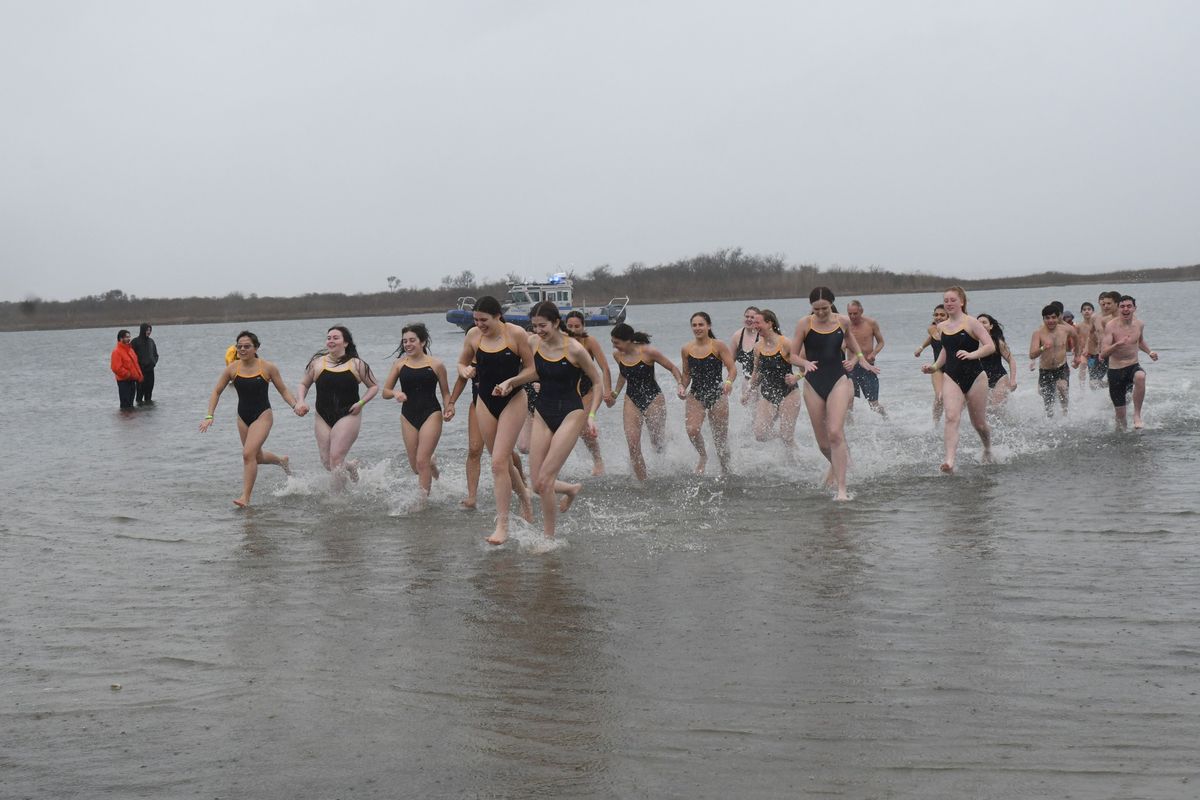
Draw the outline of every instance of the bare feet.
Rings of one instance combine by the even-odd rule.
[[[704,475],[707,459],[704,455],[699,460],[693,474],[700,475]]]
[[[440,478],[440,471],[437,465],[436,459],[431,459],[431,470],[432,478],[436,480]]]
[[[593,467],[592,476],[603,476],[605,473],[605,467],[604,463],[602,459],[596,459]]]
[[[288,456],[279,456],[279,463],[285,474],[285,475],[290,476],[292,475],[292,471],[290,467],[290,461]]]
[[[462,500],[460,504],[463,508],[472,510],[476,508],[477,502],[475,498],[468,497]]]
[[[345,462],[344,466],[349,476],[351,481],[357,482],[359,479],[359,462],[356,460]]]
[[[985,448],[982,455],[981,460],[983,464],[993,464],[994,460],[993,455],[990,448]]]
[[[240,497],[233,500],[233,504],[240,508],[244,508],[248,506],[249,502],[248,500],[242,497]]]
[[[944,462],[940,468],[941,472],[945,474],[951,474],[954,470],[954,466],[948,462]]]
[[[851,498],[845,490],[841,490],[833,499],[838,502],[847,502],[851,500]]]
[[[559,504],[559,513],[565,513],[571,506],[582,488],[582,484],[578,483],[568,484],[568,488],[564,490],[562,499]]]
[[[1144,424],[1142,419],[1140,415],[1135,414],[1133,420],[1133,429],[1139,430],[1144,428]]]
[[[834,477],[832,466],[831,465],[823,480],[823,483],[826,488],[834,488],[836,485],[836,481]]]
[[[507,530],[502,530],[498,529],[490,536],[485,539],[486,543],[497,546],[504,544],[507,540],[508,536]]]

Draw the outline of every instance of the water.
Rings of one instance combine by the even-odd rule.
[[[331,322],[347,322],[377,373],[384,373],[404,319],[362,319],[155,327],[161,354],[155,407],[121,415],[107,362],[115,330],[0,334],[14,360],[3,376],[6,514],[0,523],[1,797],[169,798],[600,797],[1192,797],[1200,792],[1194,740],[1200,724],[1197,450],[1200,440],[1196,345],[1181,311],[1200,305],[1200,283],[1131,286],[1160,363],[1148,365],[1147,430],[1116,436],[1106,393],[1073,393],[1070,417],[1046,420],[1029,372],[996,425],[998,465],[980,466],[978,439],[964,430],[959,475],[940,477],[941,440],[930,419],[931,388],[913,356],[936,296],[862,297],[888,339],[879,361],[887,422],[860,406],[850,427],[852,504],[836,505],[818,483],[824,468],[804,413],[799,421],[800,465],[785,467],[780,445],[753,442],[745,409],[734,406],[734,478],[695,477],[678,401],[670,404],[671,445],[664,457],[648,452],[651,481],[632,482],[617,408],[599,413],[608,477],[588,479],[553,548],[542,547],[539,527],[514,522],[514,542],[499,550],[483,546],[492,507],[486,469],[478,512],[462,511],[465,415],[447,426],[438,454],[444,472],[425,511],[409,513],[418,491],[401,452],[398,405],[371,403],[354,453],[366,463],[360,483],[332,496],[312,443],[311,422],[278,411],[268,448],[291,456],[295,477],[263,467],[251,510],[233,509],[241,479],[232,390],[224,397],[208,434],[196,433],[226,346],[241,327],[253,328],[292,386]],[[1004,323],[1019,360],[1046,301],[1094,299],[1101,286],[972,293],[970,311],[992,313]],[[691,306],[636,306],[630,319],[674,359],[687,338]],[[436,355],[453,363],[463,336],[429,314]],[[736,327],[744,303],[704,304],[724,337]],[[807,303],[768,302],[790,329]],[[563,472],[582,479],[590,469],[581,445]]]

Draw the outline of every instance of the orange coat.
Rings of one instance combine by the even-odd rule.
[[[139,382],[143,381],[143,374],[139,365],[137,356],[133,349],[128,343],[118,342],[111,355],[110,363],[111,369],[118,381],[135,380]]]

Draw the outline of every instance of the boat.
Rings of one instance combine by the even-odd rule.
[[[541,282],[531,281],[509,284],[507,297],[501,303],[504,320],[531,329],[529,312],[537,303],[547,300],[555,303],[564,317],[571,311],[580,311],[583,315],[586,326],[612,326],[625,321],[629,296],[613,297],[606,305],[589,307],[575,304],[573,293],[573,281],[563,273],[558,273]],[[446,320],[467,332],[474,326],[472,309],[477,299],[472,296],[462,296],[457,299],[456,307],[447,311]]]

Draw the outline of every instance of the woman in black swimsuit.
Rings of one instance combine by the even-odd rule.
[[[262,449],[273,425],[273,416],[268,396],[268,387],[272,383],[288,405],[295,408],[297,403],[283,381],[276,365],[257,357],[259,339],[253,332],[243,331],[236,338],[236,352],[238,357],[223,370],[211,395],[206,416],[199,427],[200,432],[206,432],[213,422],[213,415],[222,392],[232,383],[238,395],[238,431],[242,443],[243,469],[243,493],[232,502],[239,507],[248,507],[260,464],[275,464],[281,466],[285,473],[290,475],[289,459]],[[304,411],[297,410],[302,417]]]
[[[440,477],[434,455],[442,430],[442,422],[451,420],[455,413],[454,403],[449,400],[447,373],[443,362],[429,355],[430,338],[426,326],[420,322],[403,327],[400,346],[396,352],[404,354],[395,361],[384,383],[382,394],[385,399],[394,399],[401,403],[402,434],[410,467],[419,477],[422,507],[429,495],[433,479]],[[445,403],[444,412],[435,395],[438,388]],[[393,391],[398,381],[400,386],[400,391]]]
[[[961,287],[955,286],[944,291],[943,302],[948,318],[938,325],[943,350],[934,362],[921,367],[925,373],[945,372],[946,379],[943,383],[942,396],[945,412],[945,459],[941,467],[942,472],[951,473],[955,468],[962,408],[966,405],[972,423],[979,435],[983,446],[983,462],[991,462],[990,433],[986,417],[988,394],[988,383],[981,361],[996,350],[993,340],[984,326],[976,319],[966,314],[966,293]]]
[[[314,432],[323,466],[333,474],[335,488],[342,488],[347,474],[352,480],[358,480],[357,461],[347,461],[348,452],[356,440],[361,427],[361,412],[366,403],[375,397],[380,389],[368,364],[360,359],[350,331],[345,326],[337,325],[328,329],[325,348],[310,359],[298,389],[297,412],[308,409],[305,399],[309,386],[315,383],[316,392]],[[359,383],[368,388],[365,395],[359,398]]]
[[[743,324],[732,336],[729,343],[734,355],[735,360],[739,365],[745,377],[748,378],[752,375],[755,347],[759,340],[759,329],[757,325],[757,315],[759,311],[758,307],[750,306],[745,309],[743,316]]]
[[[558,474],[585,428],[596,434],[595,415],[601,401],[600,392],[592,392],[588,406],[584,405],[580,392],[581,381],[585,378],[595,385],[600,384],[600,373],[586,348],[568,334],[557,307],[552,301],[541,301],[529,313],[534,332],[528,339],[529,348],[533,351],[533,367],[504,382],[501,387],[507,392],[536,379],[540,385],[535,404],[535,415],[530,446],[530,476],[534,491],[540,496],[543,513],[543,529],[547,538],[554,538],[557,514],[568,509],[582,488],[580,483],[568,483],[558,479]],[[556,499],[556,494],[564,495],[560,504]]]
[[[496,508],[495,529],[486,541],[497,546],[507,541],[511,497],[514,487],[510,473],[513,449],[527,412],[527,403],[524,392],[514,393],[511,380],[524,371],[533,369],[533,357],[525,330],[505,321],[499,301],[490,296],[483,296],[477,301],[473,309],[474,327],[467,333],[457,366],[459,376],[466,380],[474,379],[476,387],[476,421],[490,455]],[[530,501],[523,495],[522,506]]]
[[[1003,329],[999,322],[989,315],[981,313],[975,316],[991,336],[996,347],[996,351],[982,360],[984,370],[988,377],[990,406],[1002,405],[1006,401],[1008,394],[1017,387],[1017,370],[1015,360],[1005,340]],[[1008,370],[1003,366],[1006,360],[1008,364]]]
[[[747,389],[745,403],[758,394],[755,405],[753,428],[757,441],[764,442],[777,437],[783,441],[789,460],[793,460],[795,447],[794,433],[800,408],[801,393],[797,391],[797,376],[793,374],[792,345],[781,333],[777,316],[770,309],[763,309],[754,316],[760,339],[754,350],[754,365]]]
[[[947,317],[944,305],[938,303],[933,312],[932,322],[927,329],[927,337],[913,355],[919,358],[926,347],[932,346],[933,356],[936,360],[941,352],[942,346],[938,327]],[[934,399],[932,413],[935,426],[940,421],[943,413],[942,394],[942,384],[944,376],[940,370],[930,375],[934,393]]]
[[[682,370],[678,394],[681,399],[686,399],[685,414],[685,425],[688,436],[699,455],[695,474],[703,474],[708,460],[701,429],[706,413],[712,431],[722,475],[729,471],[730,454],[727,440],[729,410],[727,397],[739,371],[730,348],[712,334],[710,316],[703,311],[692,315],[690,322],[694,339],[681,349]],[[726,376],[722,381],[722,369]]]
[[[598,388],[601,402],[605,400],[612,394],[612,386],[610,369],[601,344],[587,332],[585,319],[583,313],[577,310],[572,310],[565,316],[564,321],[568,334],[582,345],[596,363],[602,378],[601,384],[596,388],[585,376],[579,388],[585,406],[590,405],[592,391]],[[581,437],[593,460],[593,476],[603,475],[605,471],[598,438],[591,436],[586,428]]]
[[[879,368],[862,359],[862,351],[852,335],[848,317],[833,312],[834,294],[826,287],[818,287],[810,293],[812,314],[799,320],[793,340],[794,355],[792,359],[804,372],[805,385],[803,395],[818,446],[831,465],[825,480],[827,486],[837,486],[836,501],[850,500],[846,488],[848,450],[844,433],[844,422],[853,394],[852,384],[847,374],[857,364],[872,373],[878,373]]]
[[[656,452],[662,454],[665,444],[666,402],[655,376],[655,363],[670,371],[678,384],[682,381],[681,372],[668,358],[650,344],[650,337],[623,322],[613,327],[611,338],[619,374],[615,388],[606,401],[611,407],[624,387],[626,396],[623,411],[623,422],[633,471],[638,480],[645,480],[648,474],[641,448],[643,420],[648,428],[652,446]]]

